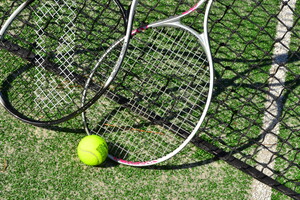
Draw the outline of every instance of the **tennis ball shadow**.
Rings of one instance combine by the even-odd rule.
[[[93,167],[100,168],[110,168],[115,167],[120,165],[120,164],[108,158],[101,164]]]

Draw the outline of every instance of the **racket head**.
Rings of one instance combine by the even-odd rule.
[[[0,31],[2,40],[1,45],[1,53],[5,58],[1,65],[2,73],[0,102],[13,116],[25,122],[39,126],[47,126],[60,123],[75,117],[90,106],[102,95],[119,66],[125,53],[120,54],[115,60],[115,64],[101,72],[106,75],[97,88],[89,88],[90,92],[84,105],[81,100],[84,87],[88,77],[95,65],[100,65],[99,60],[108,47],[126,33],[127,24],[123,14],[125,9],[114,1],[73,1],[69,0],[61,1],[50,0],[44,1],[35,1],[31,0],[21,4],[11,15]],[[124,40],[123,51],[126,47],[128,40]]]
[[[118,76],[98,102],[83,113],[84,124],[88,134],[96,134],[106,138],[109,148],[109,157],[113,160],[126,165],[137,166],[146,166],[160,163],[170,158],[180,151],[192,138],[198,131],[205,116],[211,100],[213,84],[213,65],[208,44],[204,35],[200,35],[190,28],[184,25],[172,24],[147,29],[134,35],[129,45],[127,55]]]

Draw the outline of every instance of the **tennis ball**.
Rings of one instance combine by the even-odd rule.
[[[99,165],[104,162],[107,157],[108,153],[108,148],[107,144],[103,138],[97,135],[88,135],[83,138],[79,143],[77,149],[77,153],[81,161],[87,165],[94,166]]]

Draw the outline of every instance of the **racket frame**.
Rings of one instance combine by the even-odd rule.
[[[6,21],[2,27],[0,31],[0,40],[3,40],[4,36],[6,32],[6,31],[17,16],[29,5],[36,0],[27,0],[27,1],[20,5],[11,15]]]
[[[117,0],[113,0],[115,4],[119,7],[122,16],[126,27],[126,33],[124,42],[122,48],[121,52],[115,65],[109,77],[100,91],[97,91],[96,95],[86,103],[77,110],[59,119],[48,121],[41,121],[29,118],[25,116],[21,113],[15,109],[10,104],[6,102],[4,95],[0,91],[0,104],[11,114],[16,118],[24,122],[37,126],[49,126],[61,123],[71,119],[77,116],[87,109],[92,105],[101,97],[113,80],[117,74],[124,59],[131,36],[133,17],[134,19],[135,9],[137,4],[137,0],[133,0],[131,5],[129,14],[126,14],[125,10],[121,3]],[[28,0],[21,4],[11,15],[6,21],[3,26],[0,30],[0,42],[4,40],[5,34],[7,30],[19,14],[31,4],[36,0]],[[100,65],[101,59],[97,62],[96,66]],[[127,18],[123,18],[126,16]]]
[[[201,0],[193,7],[187,11],[178,16],[176,16],[163,20],[153,23],[135,30],[131,33],[133,36],[138,33],[150,28],[153,28],[166,26],[170,27],[179,28],[189,32],[195,36],[198,40],[205,52],[209,65],[210,75],[210,79],[209,88],[205,105],[201,116],[199,120],[193,130],[180,146],[179,146],[172,152],[162,157],[155,160],[145,161],[139,162],[129,161],[121,159],[109,154],[108,157],[113,160],[121,164],[132,166],[140,167],[144,166],[148,166],[162,162],[168,160],[182,150],[190,141],[195,135],[199,129],[205,117],[209,107],[211,100],[213,91],[214,77],[213,62],[210,49],[207,26],[208,24],[208,17],[211,6],[213,0],[208,0],[205,11],[203,23],[203,33],[200,33],[190,27],[185,25],[181,23],[181,18],[182,18],[194,11],[202,5],[206,0]],[[87,123],[85,114],[83,111],[82,115],[86,132],[90,135],[91,133],[88,127],[88,123]],[[90,80],[93,74],[90,75]]]

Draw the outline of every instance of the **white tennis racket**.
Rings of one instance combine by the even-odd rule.
[[[212,0],[207,1],[202,0],[187,11],[178,16],[173,17],[147,25],[133,31],[127,54],[119,74],[104,97],[83,114],[84,123],[88,134],[98,134],[108,141],[110,158],[120,163],[133,166],[144,166],[156,164],[169,159],[187,145],[200,128],[208,109],[211,100],[213,85],[213,64],[209,44],[207,29],[207,22]],[[197,10],[202,5],[206,5],[203,24],[203,32],[200,33],[180,22],[182,18]],[[99,76],[96,67],[87,82],[92,82]],[[123,41],[122,37],[115,45]],[[84,102],[87,94],[82,97]],[[115,47],[113,45],[107,53]]]

